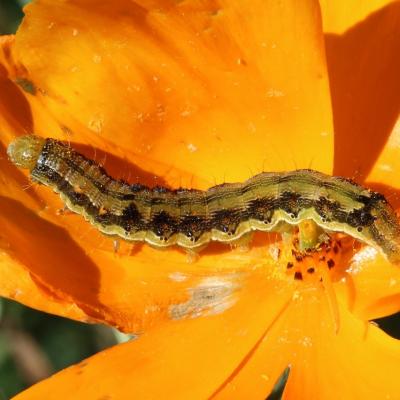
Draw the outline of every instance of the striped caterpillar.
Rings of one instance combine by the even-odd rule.
[[[382,251],[391,262],[400,262],[400,227],[396,214],[383,196],[342,177],[334,177],[312,170],[297,170],[289,172],[263,172],[242,183],[228,183],[212,187],[205,191],[181,188],[174,190],[163,187],[150,188],[140,184],[130,184],[110,177],[98,164],[75,151],[65,144],[54,139],[29,135],[18,138],[8,146],[8,155],[16,166],[29,169],[32,180],[47,185],[60,195],[68,208],[81,215],[103,233],[120,237],[129,241],[144,241],[156,247],[177,245],[187,249],[198,249],[212,241],[232,243],[251,231],[277,231],[282,223],[294,225],[310,219],[326,232],[343,232]]]

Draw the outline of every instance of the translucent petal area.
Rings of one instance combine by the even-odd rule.
[[[11,36],[0,36],[0,158],[0,195],[23,203],[27,208],[38,210],[46,205],[45,199],[35,189],[30,181],[25,177],[26,173],[15,168],[9,160],[6,152],[8,144],[19,134],[32,133],[37,124],[48,127],[51,131],[55,125],[51,116],[43,107],[33,93],[34,89],[22,77],[25,73],[24,67],[14,58],[12,49],[16,38]]]
[[[326,32],[340,34],[368,17],[368,15],[392,3],[397,2],[394,0],[370,0],[366,1],[362,0],[320,0],[321,9],[322,13],[324,30]]]
[[[400,82],[398,78],[400,67],[400,3],[397,1],[375,9],[374,2],[367,1],[359,9],[364,10],[371,4],[371,12],[363,20],[357,21],[341,34],[329,33],[325,35],[327,59],[332,99],[332,103],[335,132],[335,147],[334,174],[352,177],[362,183],[366,178],[371,179],[369,175],[375,167],[382,171],[383,181],[376,182],[398,187],[398,181],[385,172],[391,169],[395,170],[398,163],[398,151],[394,157],[382,157],[391,140],[391,133],[398,117],[400,105]],[[349,7],[362,2],[349,1]]]
[[[284,399],[337,399],[338,393],[342,399],[357,399],[396,398],[398,391],[398,380],[400,353],[399,342],[391,338],[375,327],[356,318],[339,302],[340,316],[340,330],[336,332],[326,295],[322,288],[314,286],[305,287],[300,285],[298,291],[277,290],[266,285],[263,277],[253,275],[255,280],[249,279],[237,302],[233,307],[222,314],[183,322],[171,322],[143,335],[136,341],[110,349],[60,373],[20,394],[15,399],[59,398],[121,398],[134,397],[146,399],[159,398],[169,392],[175,399],[248,399],[250,393],[252,399],[265,399],[284,368],[289,365],[291,370],[284,394]]]
[[[358,317],[363,320],[369,320],[378,318],[395,313],[400,311],[400,270],[399,266],[390,264],[385,258],[374,249],[370,247],[365,247],[354,256],[347,270],[347,276],[335,285],[335,290],[347,299],[349,309]]]
[[[238,294],[237,303],[230,309],[220,315],[213,315],[200,319],[192,319],[182,322],[171,322],[142,336],[138,340],[114,347],[91,358],[78,365],[67,369],[20,394],[14,399],[67,399],[134,398],[147,399],[164,398],[166,393],[175,399],[208,399],[220,385],[246,357],[251,349],[290,299],[290,291],[284,288],[279,290],[261,275],[255,274],[248,279],[246,286]]]
[[[26,304],[43,310],[47,310],[46,302],[57,301],[67,303],[76,304],[82,308],[82,318],[89,319],[83,316],[86,307],[93,320],[101,316],[96,308],[96,287],[83,285],[79,278],[86,275],[91,276],[94,282],[98,276],[98,270],[95,264],[89,260],[85,253],[71,238],[65,230],[54,225],[41,218],[35,211],[28,208],[16,200],[3,196],[0,199],[0,223],[2,227],[1,241],[5,271],[1,272],[7,275],[14,266],[16,273],[16,277],[8,282],[8,286],[14,283],[15,289],[7,287],[11,297],[15,299],[14,292],[24,292],[27,296],[33,285],[37,286],[36,290],[43,290],[47,295],[40,298],[32,296],[30,300],[28,296],[23,300]],[[22,281],[17,280],[18,274],[23,265],[27,273],[26,279]],[[70,316],[66,309],[61,315]]]
[[[325,293],[321,288],[311,288],[299,290],[285,310],[276,320],[259,343],[256,350],[224,383],[213,398],[218,399],[248,399],[251,392],[253,399],[266,399],[269,392],[265,388],[270,388],[286,367],[290,366],[289,378],[283,395],[283,399],[360,399],[397,398],[400,351],[399,342],[386,335],[374,326],[357,319],[339,302],[340,316],[340,328],[337,334]]]
[[[376,327],[357,319],[344,308],[340,307],[341,321],[341,326],[338,334],[336,335],[329,320],[329,314],[326,303],[314,300],[315,295],[308,293],[308,300],[299,301],[287,314],[286,328],[288,333],[286,337],[289,344],[297,343],[296,349],[292,348],[292,355],[291,370],[284,394],[283,399],[320,399],[327,400],[340,398],[345,400],[364,399],[398,399],[398,375],[400,371],[400,350],[399,341],[391,338]],[[276,325],[276,337],[278,341],[285,341],[281,334],[283,327]],[[300,332],[296,329],[300,326],[304,327]]]
[[[247,1],[168,1],[99,3],[94,1],[55,1],[45,0],[25,7],[26,17],[17,34],[15,54],[26,70],[24,78],[37,87],[37,95],[59,123],[59,130],[51,132],[41,125],[36,130],[45,136],[56,136],[90,144],[118,155],[125,154],[132,160],[149,158],[192,173],[194,178],[180,182],[173,180],[168,183],[201,186],[216,182],[242,180],[259,171],[310,167],[330,172],[332,157],[332,127],[330,103],[318,4],[314,1],[255,1],[249,9]]]
[[[42,104],[37,92],[37,89],[30,80],[26,78],[27,72],[24,66],[15,58],[13,50],[15,41],[15,36],[10,35],[6,36],[0,36],[0,137],[0,141],[3,146],[7,146],[12,139],[17,135],[31,133],[39,126],[45,127],[50,132],[56,130],[59,126],[49,112]]]
[[[14,41],[14,36],[0,36],[0,91],[1,95],[0,100],[0,118],[1,140],[4,144],[12,137],[12,133],[31,131],[33,123],[31,111],[28,103],[24,95],[18,86],[16,82],[10,79],[10,75],[18,76],[19,72],[13,60],[11,52]],[[15,132],[12,132],[12,126]]]
[[[0,280],[2,283],[0,287],[0,296],[9,298],[39,310],[77,320],[88,322],[96,322],[72,301],[55,296],[37,283],[24,265],[22,265],[4,251],[0,251]],[[4,238],[0,238],[1,242]]]

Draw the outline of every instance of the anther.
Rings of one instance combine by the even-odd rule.
[[[303,280],[303,277],[301,272],[300,271],[296,271],[294,275],[294,279],[297,280]]]
[[[327,262],[328,268],[331,269],[335,266],[335,263],[333,259],[329,259]]]

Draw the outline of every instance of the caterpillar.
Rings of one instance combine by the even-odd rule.
[[[263,172],[241,183],[226,183],[211,187],[205,191],[179,188],[174,190],[163,187],[150,188],[141,184],[131,184],[111,178],[102,167],[58,140],[29,135],[16,138],[8,147],[9,158],[16,166],[28,169],[32,180],[50,187],[58,194],[69,209],[81,215],[104,234],[116,236],[128,241],[144,241],[156,247],[177,245],[187,249],[198,249],[212,241],[231,243],[252,231],[277,231],[281,224],[297,225],[306,220],[311,220],[326,232],[342,232],[378,249],[393,263],[400,262],[400,225],[394,211],[383,195],[363,187],[346,178],[330,176],[314,170],[306,169],[287,172]]]

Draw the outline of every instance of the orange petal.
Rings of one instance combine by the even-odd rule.
[[[324,29],[325,32],[340,34],[367,18],[371,14],[377,12],[382,8],[396,2],[395,0],[370,0],[366,1],[362,0],[320,0]]]
[[[297,309],[293,308],[293,313],[288,318],[289,341],[296,340],[298,345],[294,355],[295,361],[291,362],[292,367],[284,394],[283,399],[303,398],[308,399],[356,399],[397,398],[399,393],[398,376],[400,372],[400,350],[399,341],[391,338],[373,325],[360,321],[341,306],[341,326],[338,336],[332,331],[326,304],[320,304],[312,300],[311,295],[307,307],[304,302],[299,302]],[[305,323],[307,328],[296,334],[296,327]],[[280,330],[277,326],[277,339]]]
[[[41,134],[90,144],[107,156],[106,168],[126,178],[129,174],[127,167],[133,163],[132,181],[137,174],[146,183],[205,187],[224,180],[242,180],[263,169],[289,169],[311,166],[329,173],[332,159],[331,115],[318,6],[312,1],[298,3],[289,0],[277,6],[275,2],[256,1],[250,10],[244,1],[223,2],[216,8],[214,2],[159,2],[151,6],[129,2],[99,5],[91,2],[42,1],[28,5],[26,17],[9,52],[12,56],[3,60],[9,83],[24,82],[23,89],[34,88],[30,93],[22,92],[32,111],[33,127]],[[184,254],[176,250],[162,252],[140,245],[132,248],[124,244],[120,257],[112,255],[112,244],[77,216],[56,215],[62,203],[49,189],[36,187],[24,194],[20,187],[29,183],[19,174],[2,203],[1,216],[4,229],[12,248],[6,251],[27,267],[36,284],[54,297],[78,306],[88,317],[112,323],[125,330],[140,330],[169,316],[166,310],[171,301],[185,302],[189,291],[206,276],[224,275],[251,268],[264,253],[257,247],[244,257],[217,246],[204,253],[196,264],[189,265]],[[96,153],[90,146],[77,146],[92,158]],[[190,279],[174,283],[170,278],[186,274]],[[10,136],[16,133],[18,126],[9,122]]]
[[[3,144],[10,139],[12,132],[8,132],[13,126],[15,130],[13,133],[15,134],[19,131],[24,132],[31,130],[33,124],[31,111],[28,102],[15,81],[11,80],[9,76],[18,74],[18,69],[11,55],[11,51],[14,41],[14,36],[0,36],[0,91],[1,95],[0,100],[0,114],[1,140]]]
[[[263,334],[279,311],[285,308],[290,292],[284,288],[277,288],[261,275],[255,274],[250,276],[245,288],[237,293],[237,302],[233,307],[222,314],[198,319],[190,319],[184,322],[172,322],[143,335],[138,340],[114,347],[62,372],[18,395],[15,399],[32,399],[42,398],[50,399],[67,398],[81,399],[116,398],[130,398],[151,399],[165,397],[165,393],[176,399],[202,399],[209,398],[244,359],[257,341]],[[265,394],[270,390],[270,385],[265,383]]]
[[[395,313],[400,311],[400,268],[396,265],[391,264],[380,254],[374,249],[370,247],[365,247],[354,256],[347,271],[347,278],[335,284],[335,289],[345,298],[347,298],[347,302],[352,313],[353,313],[362,320],[371,320]]]
[[[398,22],[400,15],[400,6],[399,2],[381,1],[362,2],[358,1],[335,2],[321,1],[326,37],[328,65],[330,76],[336,137],[335,136],[335,173],[349,176],[353,175],[356,180],[367,181],[367,186],[384,194],[389,201],[396,209],[400,208],[400,198],[398,194],[400,163],[398,146],[400,130],[398,115],[400,100],[400,87],[397,77],[400,66],[400,58],[398,50],[400,43],[400,30]],[[350,269],[357,271],[344,285],[350,300],[352,310],[363,319],[375,318],[395,312],[400,309],[400,289],[397,283],[399,279],[398,269],[390,265],[378,255],[371,258],[370,249],[359,255],[369,254],[364,260],[356,262]]]
[[[136,161],[149,158],[192,174],[195,180],[169,181],[173,185],[208,185],[214,182],[242,180],[259,171],[308,167],[329,171],[331,166],[332,131],[330,105],[318,8],[314,1],[298,3],[289,0],[277,6],[275,2],[256,1],[250,9],[245,1],[205,2],[116,2],[99,6],[93,2],[40,1],[25,8],[27,16],[17,34],[15,55],[27,70],[26,78],[38,88],[37,95],[59,122],[60,128],[54,133],[42,126],[35,129],[45,136],[58,136],[92,144]],[[72,136],[65,135],[66,129]]]
[[[3,251],[0,255],[0,280],[2,283],[0,287],[0,296],[10,298],[19,302],[49,313],[59,315],[73,319],[88,322],[91,320],[90,316],[72,301],[56,297],[39,285],[37,283],[24,265],[12,258]]]
[[[51,132],[55,126],[53,117],[46,111],[36,93],[37,88],[25,77],[27,73],[25,68],[15,56],[13,50],[14,48],[15,38],[12,34],[8,36],[0,36],[0,123],[1,135],[0,140],[2,144],[6,146],[15,136],[21,134],[32,133],[35,126],[39,124],[46,126]]]
[[[178,323],[170,323],[143,335],[136,341],[110,349],[60,373],[20,394],[14,399],[67,398],[70,392],[74,399],[112,397],[119,398],[136,397],[145,399],[158,398],[168,393],[177,399],[193,398],[236,399],[258,398],[265,399],[283,368],[290,364],[291,370],[284,397],[288,399],[301,398],[335,399],[339,394],[342,399],[364,398],[369,399],[381,398],[382,394],[388,398],[396,398],[398,387],[397,379],[400,359],[399,341],[390,338],[374,326],[356,319],[340,304],[341,329],[336,335],[326,295],[320,288],[299,289],[288,303],[289,290],[281,291],[270,285],[260,276],[251,275],[235,306],[220,315]]]
[[[327,58],[330,82],[335,132],[335,149],[334,174],[352,177],[361,182],[367,177],[387,145],[388,139],[398,116],[400,100],[400,82],[398,78],[400,67],[400,26],[398,22],[400,17],[400,2],[394,2],[384,6],[388,2],[374,1],[363,2],[357,1],[339,2],[338,9],[348,11],[357,8],[360,12],[345,14],[350,16],[350,20],[343,19],[342,22],[347,29],[343,32],[338,28],[327,23],[326,29],[330,32],[325,37]],[[397,162],[393,165],[381,161],[378,168],[390,166],[394,169]],[[396,187],[398,179],[387,182]],[[325,11],[324,16],[329,20],[327,8],[323,7]],[[336,1],[334,7],[332,2],[331,8],[336,11]],[[342,21],[339,16],[336,21]],[[351,19],[354,24],[349,25]],[[344,11],[338,13],[345,15]],[[361,19],[365,14],[365,20]]]
[[[226,399],[246,399],[251,392],[253,398],[265,399],[268,393],[264,389],[274,384],[277,377],[287,366],[291,368],[288,381],[283,395],[283,399],[366,399],[389,398],[396,398],[398,393],[398,380],[400,353],[399,341],[390,338],[374,326],[357,319],[339,302],[341,330],[336,334],[326,295],[323,291],[315,288],[298,292],[291,303],[271,327],[253,354],[227,382],[215,398],[219,400]]]
[[[400,184],[400,161],[399,156],[400,126],[400,117],[394,123],[386,144],[377,161],[374,167],[368,176],[368,185],[373,188],[382,192],[396,209],[400,209],[400,198],[399,194]]]

